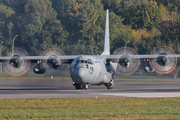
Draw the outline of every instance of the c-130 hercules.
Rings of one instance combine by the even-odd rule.
[[[89,85],[105,85],[108,89],[112,89],[115,83],[114,76],[116,72],[117,72],[123,75],[129,75],[134,73],[139,67],[141,61],[148,63],[145,65],[144,70],[147,72],[151,72],[155,71],[156,73],[163,74],[167,74],[171,72],[176,68],[178,55],[177,56],[172,49],[168,47],[159,47],[152,51],[150,55],[139,55],[132,49],[126,46],[115,51],[114,55],[110,55],[110,48],[109,25],[109,12],[107,9],[106,14],[105,30],[104,37],[104,47],[103,51],[101,55],[65,55],[61,50],[55,49],[50,49],[46,51],[40,56],[28,56],[27,52],[23,50],[18,48],[12,51],[8,51],[4,57],[0,57],[0,59],[3,63],[4,69],[9,73],[13,75],[21,75],[27,72],[30,66],[30,63],[38,63],[38,65],[34,67],[33,71],[37,74],[44,74],[47,69],[51,68],[56,69],[63,64],[67,63],[71,63],[70,68],[70,75],[72,79],[72,82],[76,89],[87,89]]]

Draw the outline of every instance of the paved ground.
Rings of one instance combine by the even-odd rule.
[[[49,79],[51,80],[0,80],[0,99],[8,99],[29,98],[85,98],[106,97],[180,97],[180,81],[144,81],[126,80],[116,81],[115,85],[113,90],[107,90],[105,86],[92,86],[87,90],[75,90],[74,86],[72,85],[71,80],[53,80]]]

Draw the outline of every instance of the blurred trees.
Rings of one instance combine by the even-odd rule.
[[[165,13],[165,11],[161,10],[164,8],[160,5],[159,7],[157,3],[157,2],[150,0],[150,1],[143,4],[139,5],[134,4],[127,8],[123,9],[121,13],[119,14],[124,18],[125,18],[123,22],[126,25],[132,25],[130,26],[134,29],[145,28],[149,30],[153,27],[157,27],[158,23],[162,20],[162,17]],[[124,14],[125,13],[127,14]]]
[[[11,23],[11,18],[14,13],[15,15],[15,11],[11,8],[7,6],[2,3],[0,3],[0,45],[2,42],[6,43],[10,42],[7,40],[10,38],[13,33],[10,31],[12,30],[14,26],[12,22]],[[5,47],[3,47],[3,50],[7,50],[7,48]]]
[[[171,0],[17,0],[0,0],[0,42],[4,41],[4,50],[12,47],[12,40],[15,35],[20,35],[16,38],[15,47],[20,47],[26,50],[32,55],[40,55],[45,50],[53,47],[61,49],[67,54],[101,54],[103,47],[104,30],[105,18],[105,12],[108,8],[110,12],[110,31],[111,53],[116,49],[124,46],[127,41],[131,40],[131,42],[127,44],[143,54],[150,53],[154,47],[161,45],[167,45],[173,47],[180,54],[179,39],[180,39],[179,32],[179,22],[180,4],[179,0],[169,1]]]
[[[56,11],[54,11],[52,7],[52,3],[48,0],[24,0],[23,4],[24,10],[20,13],[16,13],[18,14],[15,18],[14,17],[16,26],[14,29],[19,36],[18,39],[20,43],[19,45],[27,49],[25,50],[31,51],[31,54],[37,54],[41,53],[42,50],[45,50],[52,47],[57,47],[59,48],[63,44],[60,42],[65,40],[68,34],[67,33],[65,30],[63,30],[61,23],[56,17],[57,15]]]

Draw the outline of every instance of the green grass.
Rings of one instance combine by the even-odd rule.
[[[59,99],[26,99],[4,100],[0,100],[0,119],[18,119],[22,120],[29,119],[48,119],[46,120],[53,119],[51,120],[58,119],[74,119],[72,120],[81,119],[180,119],[180,98],[72,98],[70,99],[63,98]]]

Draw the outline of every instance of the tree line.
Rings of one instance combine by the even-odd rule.
[[[110,35],[111,53],[118,48],[124,46],[127,41],[131,41],[128,45],[136,50],[140,54],[149,54],[156,46],[168,46],[174,49],[176,53],[180,53],[180,14],[180,0],[108,0],[0,0],[0,42],[3,42],[3,53],[12,48],[12,41],[15,35],[18,35],[14,43],[15,47],[19,47],[25,49],[31,55],[41,55],[42,52],[50,48],[59,48],[69,55],[74,54],[101,54],[103,47],[104,29],[105,19],[105,12],[108,8],[110,12]]]

